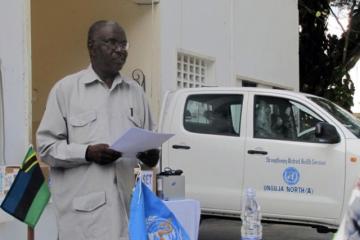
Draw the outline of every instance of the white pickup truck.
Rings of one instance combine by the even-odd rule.
[[[355,117],[328,100],[314,96],[289,91],[253,88],[212,88],[185,89],[166,93],[163,103],[158,131],[177,134],[162,146],[162,168],[183,169],[186,179],[186,197],[200,200],[203,214],[238,217],[240,213],[243,190],[247,187],[255,187],[264,220],[309,224],[324,229],[336,229],[346,209],[349,197],[360,171],[360,123]]]

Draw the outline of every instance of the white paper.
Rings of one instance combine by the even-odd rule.
[[[119,152],[123,153],[123,156],[131,156],[139,152],[143,152],[152,149],[158,148],[165,142],[175,134],[157,133],[139,128],[131,128],[126,131],[123,135],[112,144],[110,148]]]

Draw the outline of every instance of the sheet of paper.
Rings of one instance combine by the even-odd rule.
[[[139,128],[131,128],[126,131],[123,135],[112,144],[110,148],[123,153],[123,156],[131,156],[139,152],[143,152],[144,151],[161,147],[161,145],[174,135],[174,134],[157,133]]]

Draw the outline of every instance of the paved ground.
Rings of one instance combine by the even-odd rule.
[[[263,240],[331,240],[333,235],[332,233],[317,233],[316,229],[310,227],[304,226],[300,226],[279,224],[275,224],[265,223],[263,226]],[[220,219],[210,218],[203,220],[200,226],[199,240],[240,240],[240,234],[241,222],[234,220],[226,220]]]

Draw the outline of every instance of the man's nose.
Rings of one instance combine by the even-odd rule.
[[[121,52],[123,49],[120,44],[116,44],[115,49],[113,49],[117,52]]]

